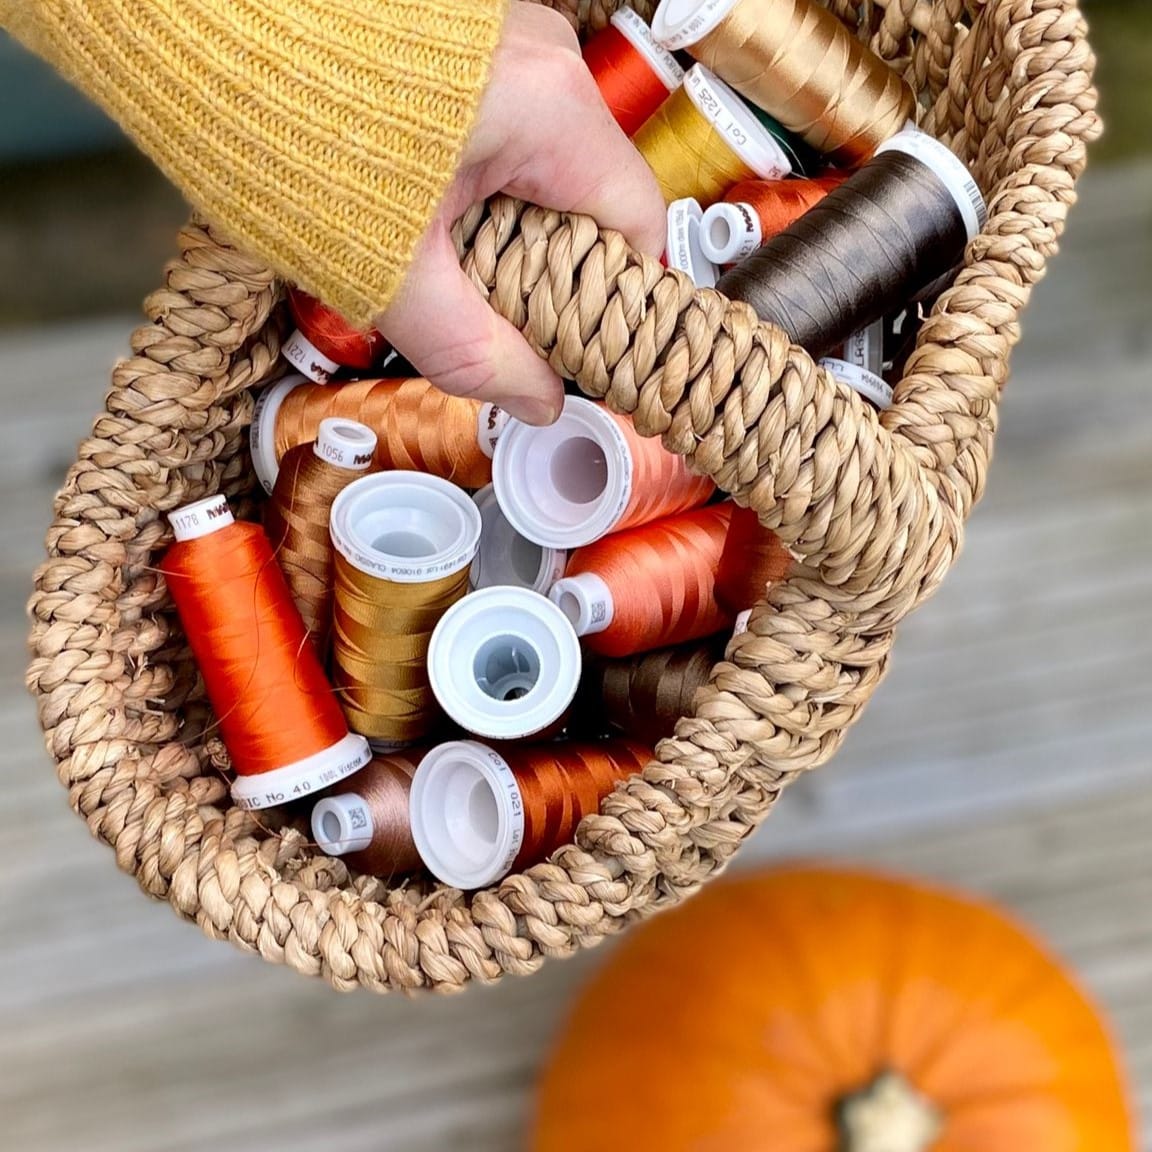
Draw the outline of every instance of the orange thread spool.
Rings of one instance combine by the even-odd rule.
[[[665,449],[659,439],[640,436],[629,417],[611,412],[606,406],[580,397],[567,397],[560,419],[546,429],[511,421],[497,443],[493,464],[493,484],[503,515],[521,536],[545,547],[578,548],[611,534],[704,505],[716,491],[711,481],[690,471],[684,458]]]
[[[231,796],[240,807],[256,809],[287,802],[336,783],[366,764],[371,755],[366,741],[350,732],[264,533],[258,525],[234,521],[225,498],[216,496],[184,507],[169,516],[177,538],[160,563],[237,775]]]
[[[349,421],[324,420],[314,445],[297,445],[286,454],[264,514],[265,529],[294,600],[322,662],[326,659],[332,609],[333,550],[329,528],[331,505],[342,490],[372,465],[377,437],[366,426]]]
[[[631,136],[683,80],[684,71],[673,56],[656,43],[647,24],[632,9],[622,8],[613,14],[610,24],[587,42],[582,54],[611,113],[625,134]]]
[[[471,741],[456,741],[436,747],[424,757],[413,779],[410,801],[413,837],[426,867],[442,882],[466,890],[489,886],[509,873],[541,861],[572,840],[582,818],[595,812],[617,783],[643,770],[652,753],[634,741],[612,740],[594,744],[502,745],[495,747]]]
[[[468,488],[481,488],[490,482],[494,445],[508,420],[506,414],[492,404],[446,395],[422,378],[356,381],[331,388],[294,379],[281,382],[262,393],[250,431],[253,463],[266,491],[272,490],[281,459],[291,447],[315,440],[322,419],[339,418],[363,423],[378,436],[376,463],[380,470],[408,470],[426,472]]]
[[[718,602],[735,615],[747,610],[764,597],[767,586],[785,578],[792,565],[792,557],[773,532],[763,527],[757,514],[752,509],[734,506],[715,578],[715,595]]]
[[[678,644],[732,629],[733,614],[718,603],[715,594],[715,573],[723,550],[732,511],[731,504],[719,504],[614,535],[577,551],[571,557],[565,578],[555,584],[549,596],[569,618],[588,649],[600,655],[620,657]]]
[[[743,181],[733,186],[725,195],[722,203],[713,205],[704,212],[700,227],[700,245],[705,257],[717,263],[733,263],[753,253],[766,240],[785,230],[848,178],[849,172],[830,172],[816,178],[765,181],[757,180]]]
[[[409,795],[412,777],[426,750],[410,750],[375,759],[348,781],[349,789],[320,800],[313,809],[311,820],[313,839],[326,854],[343,857],[350,867],[362,873],[388,878],[413,871],[421,866],[412,836],[409,815]]]
[[[389,350],[389,345],[376,329],[357,330],[332,309],[297,288],[289,288],[288,293],[289,308],[297,327],[285,342],[281,351],[285,359],[315,382],[325,384],[342,369],[368,371],[383,361]]]

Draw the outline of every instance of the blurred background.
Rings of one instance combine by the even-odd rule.
[[[438,1002],[346,996],[213,943],[143,896],[71,812],[55,778],[23,687],[25,604],[56,487],[101,400],[113,359],[124,353],[144,295],[157,286],[185,211],[179,197],[101,116],[0,35],[0,378],[8,409],[0,427],[4,545],[0,559],[0,840],[6,847],[0,872],[0,1145],[25,1152],[198,1150],[213,1142],[248,1149],[435,1152],[518,1148],[535,1068],[574,993],[604,953],[548,966],[538,976]],[[835,762],[796,784],[737,860],[741,868],[772,858],[846,857],[940,879],[1000,900],[1043,934],[1111,1013],[1144,1114],[1152,1114],[1152,535],[1152,91],[1152,5],[1146,0],[1087,0],[1109,133],[1097,147],[1062,251],[1026,315],[987,496],[972,520],[965,554],[942,592],[904,627],[891,675]]]

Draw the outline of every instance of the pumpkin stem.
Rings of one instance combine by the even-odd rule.
[[[941,1119],[937,1110],[898,1073],[889,1071],[881,1074],[867,1087],[843,1099],[839,1105],[838,1116],[841,1133],[840,1152],[928,1152],[941,1128]]]

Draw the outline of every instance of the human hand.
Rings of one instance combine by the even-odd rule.
[[[667,212],[656,182],[642,157],[615,123],[581,57],[577,37],[563,16],[535,4],[513,0],[473,131],[454,180],[418,248],[411,268],[393,304],[376,319],[380,331],[420,372],[446,392],[489,400],[527,423],[546,424],[558,417],[563,398],[561,381],[512,325],[493,311],[462,272],[450,235],[452,224],[471,204],[501,191],[551,209],[589,214],[605,227],[619,230],[635,247],[656,257],[664,250]]]

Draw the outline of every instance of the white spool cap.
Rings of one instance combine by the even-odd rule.
[[[363,768],[373,756],[366,738],[350,732],[332,746],[304,759],[274,770],[253,776],[237,776],[231,787],[231,797],[238,807],[249,810],[264,809],[298,800],[336,784]]]
[[[668,267],[677,269],[687,274],[698,288],[714,288],[719,277],[719,270],[702,249],[702,235],[701,224],[704,214],[699,203],[693,197],[673,201],[668,208],[666,250],[666,262]]]
[[[339,418],[327,418],[321,421],[313,450],[316,456],[342,469],[352,471],[366,471],[372,464],[377,445],[377,435],[363,423]]]
[[[489,484],[474,495],[473,499],[481,513],[483,527],[477,554],[472,566],[471,585],[474,590],[496,586],[528,588],[545,595],[554,583],[563,576],[568,554],[565,550],[546,547],[535,543],[518,533],[501,511],[493,485]]]
[[[313,382],[327,384],[333,375],[340,370],[341,365],[320,351],[315,345],[300,329],[295,329],[281,347],[281,353],[284,358]]]
[[[654,15],[652,29],[655,39],[671,51],[679,51],[687,48],[701,40],[717,26],[737,4],[738,0],[662,0]]]
[[[702,65],[696,63],[685,75],[684,90],[697,109],[721,136],[732,152],[762,180],[784,179],[792,173],[791,160],[778,142],[748,107],[737,93]]]
[[[584,572],[560,580],[554,585],[549,597],[571,624],[578,637],[605,631],[612,623],[614,618],[614,602],[610,588],[602,578],[593,572]]]
[[[634,10],[623,6],[613,14],[610,22],[617,30],[645,60],[670,93],[683,82],[684,70],[672,54],[656,41],[650,28]]]
[[[713,205],[704,212],[700,227],[700,248],[706,258],[719,264],[734,263],[749,256],[759,248],[763,242],[762,229],[758,215],[753,207],[746,203],[733,204],[721,202]]]
[[[374,828],[370,807],[363,797],[356,793],[350,792],[324,798],[316,804],[312,811],[311,826],[313,840],[322,851],[331,856],[340,856],[364,850],[371,846]]]
[[[279,462],[275,453],[275,437],[278,414],[285,398],[298,387],[306,383],[304,376],[294,375],[285,378],[261,392],[257,400],[249,434],[250,452],[255,472],[266,493],[272,492],[279,469]]]
[[[445,479],[418,472],[398,471],[370,474],[352,482],[339,494],[332,506],[330,528],[334,546],[347,561],[366,574],[398,583],[423,583],[449,576],[472,564],[481,533],[481,516],[468,494]]]
[[[952,197],[963,219],[969,242],[979,233],[987,218],[986,202],[968,168],[947,146],[919,129],[906,127],[876,148],[875,156],[888,151],[900,151],[922,162],[940,179]]]
[[[216,495],[181,507],[168,515],[169,522],[173,530],[176,541],[183,542],[203,537],[234,524],[234,517],[224,495]]]
[[[891,407],[893,395],[892,387],[881,377],[863,367],[835,358],[826,357],[820,360],[820,364],[828,370],[836,379],[859,393],[881,410]]]
[[[509,872],[522,846],[524,834],[524,811],[520,788],[508,763],[492,748],[475,741],[455,741],[438,746],[425,755],[413,777],[410,798],[410,812],[413,837],[419,855],[430,872],[445,884],[466,890],[490,886]]]
[[[546,597],[525,588],[492,587],[468,595],[448,609],[433,631],[426,662],[433,692],[446,714],[466,731],[485,738],[504,740],[528,737],[546,731],[562,718],[576,694],[581,673],[581,653],[578,638],[564,613]]]
[[[498,441],[493,461],[493,486],[503,514],[516,531],[530,541],[548,547],[570,549],[586,545],[609,533],[621,518],[632,496],[633,456],[622,431],[606,409],[582,397],[566,397],[560,418],[549,427],[537,427],[512,420]]]

